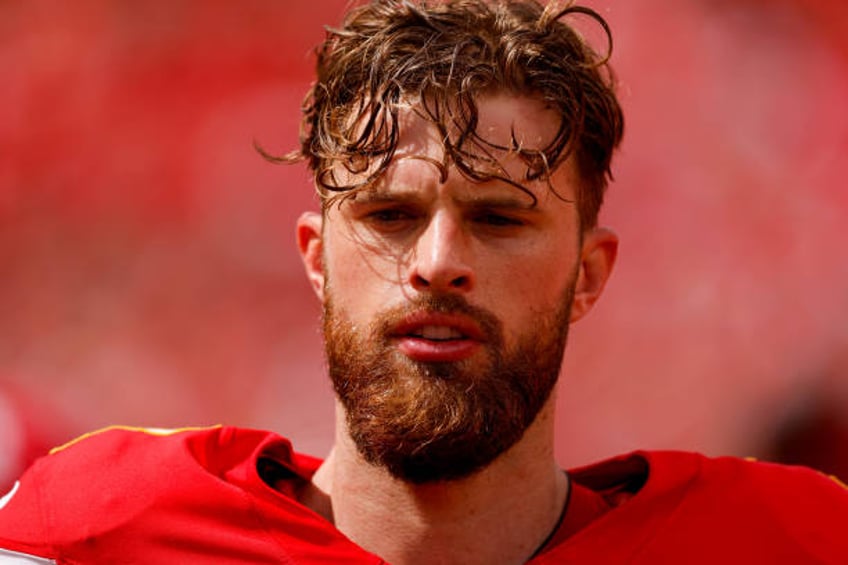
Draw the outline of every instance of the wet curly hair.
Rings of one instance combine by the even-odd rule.
[[[548,180],[551,171],[574,154],[581,180],[577,196],[581,226],[593,227],[609,180],[612,154],[623,136],[623,115],[615,93],[614,76],[608,63],[613,39],[607,23],[595,10],[572,3],[552,2],[544,6],[533,0],[451,0],[415,3],[409,0],[376,0],[350,10],[339,28],[328,28],[326,39],[317,49],[317,78],[304,100],[299,149],[276,160],[288,162],[307,160],[324,206],[372,183],[384,173],[393,160],[399,137],[398,108],[413,102],[417,112],[437,127],[444,144],[444,162],[439,164],[443,180],[450,164],[471,181],[503,180],[532,195],[523,183],[537,179]],[[497,147],[477,133],[478,116],[476,98],[492,91],[538,98],[561,116],[557,134],[546,147],[534,150],[523,148],[513,139],[512,147]],[[575,15],[585,15],[601,27],[607,39],[606,51],[600,55],[564,18]],[[501,150],[514,151],[526,164],[525,178],[511,178],[493,155]]]

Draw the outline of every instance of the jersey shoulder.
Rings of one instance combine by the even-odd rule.
[[[753,458],[743,458],[727,456],[713,458],[695,454],[687,454],[683,456],[694,458],[700,468],[692,489],[706,493],[717,491],[737,492],[737,497],[752,504],[758,503],[773,512],[797,515],[814,510],[820,514],[830,515],[835,512],[843,517],[848,509],[848,487],[837,477],[828,475],[808,467],[760,461]]]
[[[804,522],[814,514],[820,521],[826,517],[845,516],[848,511],[848,488],[837,478],[803,466],[780,464],[730,456],[713,457],[687,452],[660,451],[638,453],[647,463],[650,491],[660,494],[669,491],[685,492],[686,498],[705,505],[718,505],[728,513],[741,516],[758,514],[785,521]]]
[[[748,562],[765,563],[843,563],[848,551],[848,539],[844,534],[844,517],[848,515],[848,490],[838,480],[808,468],[768,463],[733,457],[707,457],[696,453],[668,451],[640,451],[607,460],[569,472],[573,479],[605,495],[612,493],[620,504],[565,544],[553,557],[578,561],[589,556],[604,556],[603,562],[652,563],[684,562],[689,563]]]
[[[196,492],[198,497],[226,491],[234,473],[239,473],[244,463],[253,460],[258,450],[276,450],[281,461],[291,457],[291,447],[287,440],[269,432],[217,426],[205,428],[164,429],[113,427],[87,434],[53,450],[34,464],[3,498],[0,507],[0,548],[27,551],[48,557],[52,548],[96,537],[105,532],[119,528],[143,515],[150,506],[170,497],[187,500]]]
[[[830,564],[840,556],[848,555],[848,541],[844,535],[844,520],[848,513],[848,489],[837,479],[806,467],[765,462],[735,457],[710,457],[688,453],[661,452],[648,456],[658,477],[666,477],[666,484],[683,493],[668,524],[668,532],[677,532],[682,539],[694,532],[710,532],[715,540],[727,540],[736,547],[746,544],[751,558],[814,560]],[[673,472],[682,466],[695,469],[691,475],[675,478]],[[661,483],[654,486],[661,492],[663,487]]]

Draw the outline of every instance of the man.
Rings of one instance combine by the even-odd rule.
[[[621,139],[622,119],[606,64],[565,22],[572,15],[589,16],[610,35],[602,18],[589,9],[568,5],[464,0],[424,6],[386,0],[352,10],[319,50],[317,80],[306,101],[301,151],[283,160],[307,159],[322,200],[321,213],[305,213],[297,224],[297,240],[310,282],[323,305],[328,368],[338,397],[336,445],[323,463],[295,452],[286,440],[266,432],[229,428],[197,430],[108,430],[77,440],[38,462],[0,503],[0,563],[163,562],[192,563],[585,563],[848,562],[848,546],[839,526],[848,511],[848,494],[835,481],[809,470],[679,453],[636,453],[565,474],[553,459],[553,398],[569,325],[586,315],[603,290],[616,256],[617,236],[596,223],[613,151]]]

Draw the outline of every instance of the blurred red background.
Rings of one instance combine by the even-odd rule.
[[[305,282],[293,242],[293,221],[315,202],[305,168],[272,166],[257,156],[253,141],[278,154],[295,147],[300,101],[311,80],[312,49],[323,37],[322,25],[337,23],[347,0],[146,1],[84,0],[71,3],[31,0],[0,2],[0,421],[0,484],[44,446],[108,424],[171,426],[223,423],[274,429],[293,438],[298,449],[322,456],[332,441],[332,394],[324,374],[316,301]],[[811,462],[832,472],[846,473],[848,393],[848,190],[848,6],[840,0],[646,0],[623,2],[591,2],[609,20],[617,37],[614,58],[628,125],[602,221],[618,230],[622,243],[616,273],[595,313],[573,328],[560,393],[558,456],[565,466],[635,448],[677,448]]]

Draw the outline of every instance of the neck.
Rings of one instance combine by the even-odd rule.
[[[337,528],[359,545],[395,565],[433,564],[522,563],[529,559],[557,526],[567,494],[568,484],[566,476],[556,465],[553,454],[553,395],[520,441],[483,470],[467,478],[424,485],[415,485],[393,478],[383,469],[369,464],[361,458],[346,431],[341,408],[335,448],[314,477],[314,485],[329,497],[331,508],[323,507],[324,514],[334,521]]]

